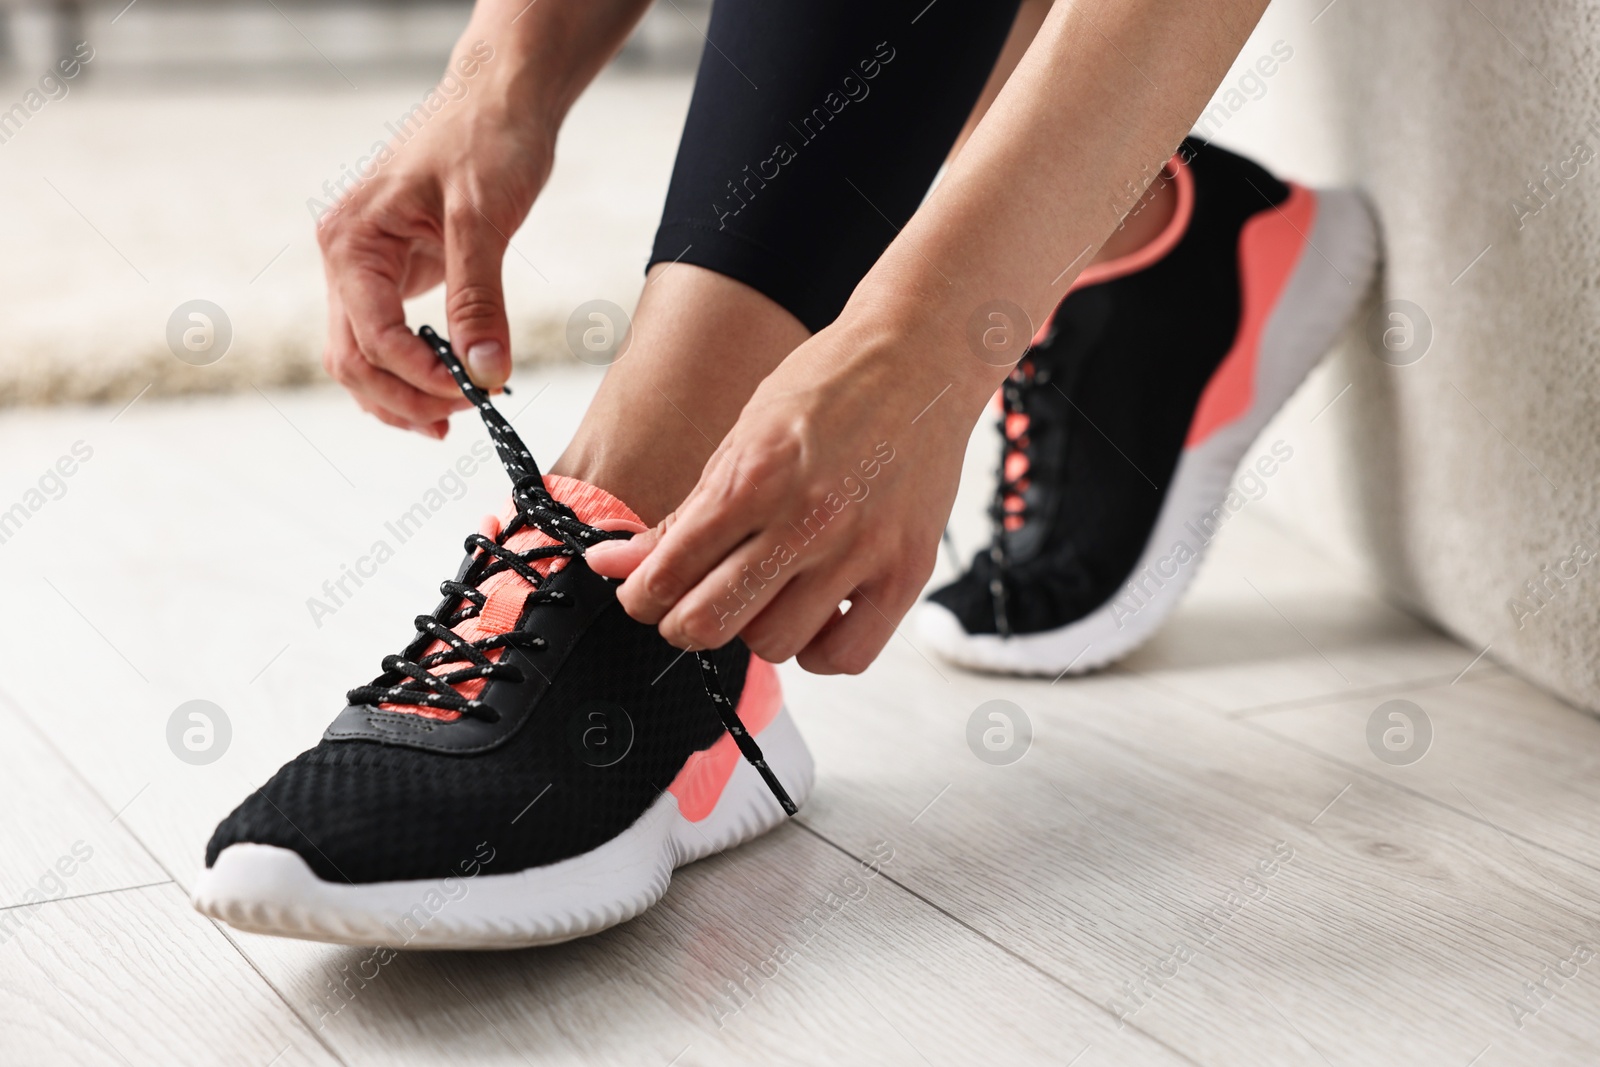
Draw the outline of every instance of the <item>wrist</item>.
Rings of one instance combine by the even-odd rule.
[[[937,278],[931,283],[909,278],[878,285],[871,275],[859,286],[834,326],[850,338],[849,346],[873,360],[892,364],[892,374],[913,376],[949,389],[939,403],[961,412],[969,423],[976,420],[1031,341],[1032,329],[1025,316],[997,301],[973,303]]]
[[[980,419],[1000,377],[985,367],[976,374],[959,347],[952,351],[949,339],[933,324],[913,319],[892,318],[869,304],[856,303],[785,362],[784,373],[768,379],[781,393],[796,384],[812,393],[816,404],[848,423],[896,428],[896,441],[932,440],[965,442],[974,424]]]
[[[539,48],[519,36],[496,31],[501,28],[483,25],[474,17],[453,48],[440,86],[447,89],[451,83],[465,83],[468,93],[477,98],[477,106],[502,115],[500,121],[537,130],[553,143],[571,99],[575,97],[558,65],[546,62]]]
[[[476,46],[493,54],[485,64],[494,89],[511,115],[547,129],[552,140],[573,103],[620,47],[648,4],[648,0],[588,0],[578,5],[530,3],[526,0],[478,0],[468,25],[452,54],[452,62]]]

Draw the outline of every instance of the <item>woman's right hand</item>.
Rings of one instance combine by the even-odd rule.
[[[511,237],[528,214],[552,167],[555,124],[527,100],[526,90],[512,91],[518,65],[511,55],[499,55],[470,26],[453,53],[446,74],[399,136],[358,169],[364,182],[348,191],[317,224],[329,294],[329,337],[324,356],[324,369],[349,390],[361,407],[387,424],[443,439],[451,413],[469,406],[448,373],[406,325],[403,301],[445,282],[448,335],[476,383],[491,390],[502,385],[510,374],[510,338],[502,290],[502,261]],[[426,103],[443,101],[430,113]]]

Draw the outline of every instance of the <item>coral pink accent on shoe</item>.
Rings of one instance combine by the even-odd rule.
[[[1134,252],[1103,263],[1092,263],[1081,272],[1070,286],[1068,292],[1113,280],[1150,267],[1170,253],[1186,233],[1194,211],[1195,194],[1193,177],[1180,156],[1175,154],[1163,170],[1170,171],[1176,189],[1177,201],[1172,218],[1155,239]],[[1033,343],[1042,343],[1048,336],[1054,317],[1053,309],[1035,336]]]
[[[479,615],[460,624],[453,631],[469,643],[510,631],[517,624],[532,588],[513,571],[507,570],[494,575],[479,587],[488,599]],[[544,482],[550,494],[573,510],[581,522],[594,526],[617,523],[643,527],[637,515],[620,500],[596,486],[563,476],[545,475]],[[505,543],[508,549],[518,553],[559,543],[536,529],[523,529]],[[417,714],[428,718],[451,721],[459,717],[459,712],[409,705],[382,704],[383,710]],[[509,499],[500,517],[485,517],[482,530],[494,529],[497,533],[516,516],[515,505]],[[570,560],[566,556],[536,561],[531,567],[546,577],[564,568]],[[472,679],[457,685],[457,691],[472,700],[479,696],[487,683],[484,679]],[[434,669],[434,674],[449,673],[461,669],[462,663],[446,663]],[[446,647],[443,642],[435,641],[423,653],[428,656]],[[496,663],[503,652],[499,649],[488,655]]]
[[[1177,202],[1172,217],[1159,235],[1136,251],[1109,261],[1091,264],[1073,281],[1072,290],[1098,284],[1131,274],[1150,267],[1163,258],[1172,250],[1186,233],[1193,214],[1195,197],[1193,176],[1178,155],[1174,155],[1167,168],[1171,171],[1176,189]]]
[[[725,732],[711,747],[692,754],[667,790],[678,800],[680,813],[692,822],[699,822],[710,815],[742,757],[732,736]],[[781,690],[775,667],[752,654],[746,676],[743,693],[736,709],[738,717],[752,737],[758,735],[777,715],[781,707]]]
[[[1184,447],[1193,448],[1249,410],[1254,398],[1255,375],[1262,332],[1304,250],[1306,235],[1312,228],[1317,210],[1316,195],[1304,187],[1291,184],[1289,197],[1278,207],[1260,212],[1246,222],[1239,235],[1239,263],[1242,305],[1239,330],[1229,351],[1211,377],[1197,405]]]

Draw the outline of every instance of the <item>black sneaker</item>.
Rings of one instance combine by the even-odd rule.
[[[1010,673],[1057,675],[1094,669],[1122,657],[1148,638],[1175,606],[1217,530],[1250,499],[1262,494],[1293,451],[1286,442],[1264,444],[1241,471],[1247,448],[1330,346],[1365,296],[1378,256],[1371,212],[1357,192],[1316,191],[1280,181],[1249,160],[1190,137],[1161,176],[1177,185],[1178,209],[1162,236],[1135,255],[1085,271],[1001,389],[1003,450],[990,544],[959,579],[935,592],[919,611],[918,632],[941,655],[963,666]]]
[[[582,557],[586,547],[643,526],[624,504],[594,486],[554,476],[544,479],[513,429],[470,382],[448,344],[422,330],[484,418],[515,486],[507,513],[467,540],[467,556],[434,613],[416,618],[417,638],[372,683],[355,689],[319,744],[284,766],[216,828],[193,896],[197,909],[243,930],[324,941],[403,948],[504,948],[560,942],[634,918],[662,896],[675,868],[775,828],[806,799],[812,780],[812,758],[782,702],[775,670],[737,641],[719,650],[686,654],[664,642],[655,628],[632,621],[615,600],[615,582],[593,574]]]

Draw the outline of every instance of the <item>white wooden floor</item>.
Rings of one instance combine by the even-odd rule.
[[[369,951],[237,935],[193,913],[185,898],[213,824],[283,761],[314,742],[348,686],[369,677],[455,565],[461,539],[506,491],[499,468],[485,467],[319,628],[305,603],[360,556],[483,435],[463,420],[445,444],[406,440],[365,420],[334,390],[7,414],[0,432],[0,511],[80,441],[93,453],[0,549],[0,649],[0,1062],[8,1064],[666,1064],[860,1062],[923,1064],[1487,1065],[1594,1063],[1600,1052],[1600,836],[1595,833],[1600,725],[1427,628],[1246,510],[1229,524],[1181,611],[1151,644],[1117,669],[1087,680],[1009,681],[960,673],[899,638],[865,677],[823,680],[784,668],[790,703],[819,761],[819,788],[800,818],[759,842],[680,872],[666,900],[639,920],[588,941],[526,953],[408,954],[378,966]],[[575,370],[525,373],[506,405],[543,459],[558,453],[596,379]],[[1015,701],[1033,723],[1032,748],[1014,765],[989,766],[966,747],[968,716],[991,699]],[[1369,715],[1393,698],[1415,702],[1433,724],[1426,758],[1404,767],[1381,762],[1366,741]],[[206,766],[179,761],[165,739],[173,709],[192,698],[216,702],[232,726],[226,753]],[[964,553],[980,543],[988,430],[979,436],[955,537]],[[892,857],[868,880],[859,862],[875,852]],[[781,942],[794,956],[779,968],[766,961]]]

